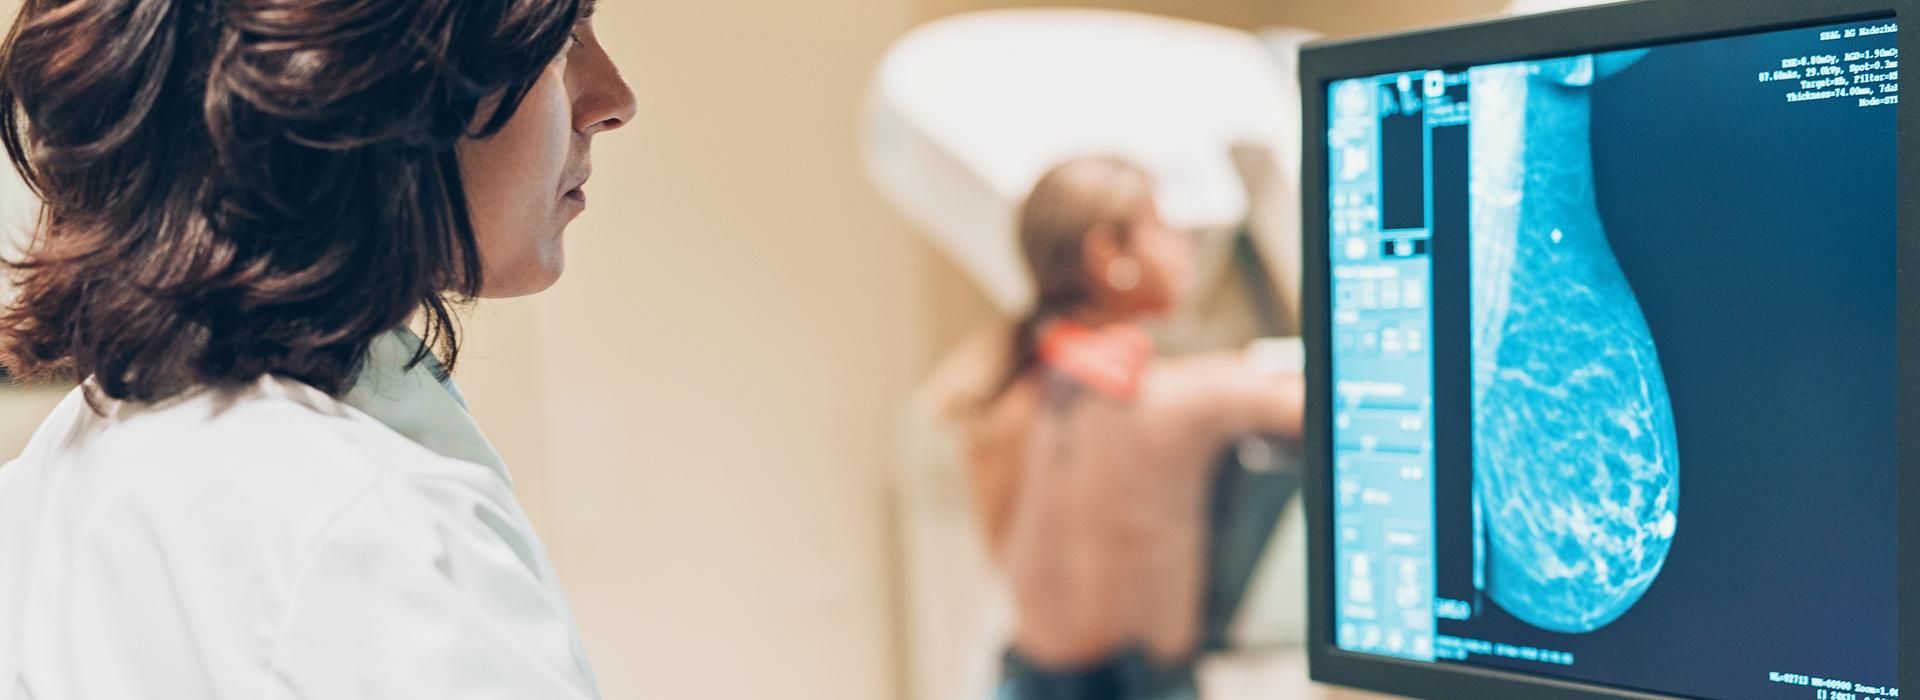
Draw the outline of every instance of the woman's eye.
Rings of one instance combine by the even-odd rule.
[[[579,32],[576,30],[570,34],[567,42],[554,56],[552,61],[557,63],[568,57],[574,49],[578,48],[584,45]]]

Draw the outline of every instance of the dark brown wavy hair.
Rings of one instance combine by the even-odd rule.
[[[155,402],[196,387],[242,385],[267,374],[290,377],[337,396],[350,388],[372,339],[423,312],[427,342],[414,362],[436,347],[449,369],[459,353],[453,306],[478,295],[481,267],[453,146],[460,139],[497,133],[592,8],[587,0],[26,0],[0,50],[0,136],[10,161],[45,204],[24,257],[6,264],[17,295],[0,314],[0,361],[21,378],[92,377],[108,398]]]

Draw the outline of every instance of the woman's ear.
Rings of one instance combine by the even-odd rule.
[[[1082,258],[1084,278],[1090,282],[1090,286],[1099,287],[1105,286],[1106,276],[1114,261],[1125,255],[1118,228],[1112,224],[1102,223],[1090,227],[1082,238]]]

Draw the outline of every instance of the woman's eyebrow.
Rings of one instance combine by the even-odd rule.
[[[579,17],[580,22],[585,22],[591,19],[597,8],[597,0],[585,0],[582,5]]]

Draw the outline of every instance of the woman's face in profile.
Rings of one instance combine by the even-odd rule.
[[[500,298],[530,295],[547,289],[558,280],[565,266],[563,235],[566,226],[588,206],[586,185],[591,169],[590,149],[593,136],[630,122],[636,109],[634,97],[589,24],[582,22],[564,50],[547,67],[505,127],[489,138],[463,140],[456,148],[482,267],[482,297]]]
[[[1170,226],[1162,219],[1156,202],[1150,200],[1133,215],[1131,227],[1133,233],[1126,246],[1128,254],[1139,260],[1142,270],[1136,304],[1145,314],[1160,315],[1170,313],[1178,307],[1192,285],[1195,251],[1191,233]]]

